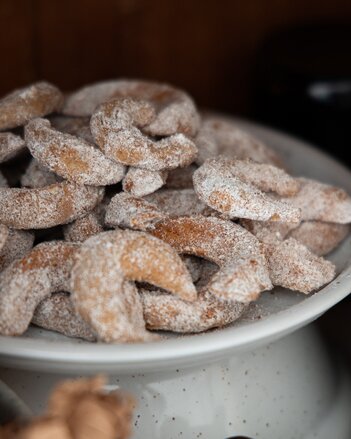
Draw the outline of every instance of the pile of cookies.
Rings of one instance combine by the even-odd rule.
[[[158,340],[160,330],[181,333],[195,333],[230,324],[241,316],[250,304],[263,292],[279,286],[307,294],[319,289],[335,277],[335,265],[322,257],[334,249],[348,235],[351,218],[351,199],[344,190],[310,179],[290,175],[276,152],[223,117],[199,113],[191,97],[183,91],[168,85],[136,80],[115,80],[89,85],[65,97],[54,85],[43,82],[16,91],[0,100],[0,331],[2,335],[22,335],[31,323],[70,336],[107,342],[133,342]]]

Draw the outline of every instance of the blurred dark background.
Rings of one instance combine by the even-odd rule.
[[[351,0],[187,0],[74,0],[0,0],[0,52],[2,59],[0,71],[0,95],[38,79],[47,79],[66,91],[90,82],[115,77],[140,77],[171,82],[189,91],[200,106],[208,107],[257,120],[292,133],[311,141],[350,166],[351,124]],[[347,299],[319,319],[319,326],[332,345],[345,354],[351,365],[351,343],[346,340],[351,312],[351,300]]]
[[[339,130],[351,118],[351,56],[351,0],[345,0],[148,0],[0,0],[0,52],[2,59],[0,74],[0,95],[35,80],[44,78],[67,90],[97,80],[122,76],[151,78],[171,82],[189,91],[200,105],[252,118],[288,130],[329,149],[332,143],[332,152],[348,162],[344,149],[351,143],[351,134]]]
[[[249,114],[252,110],[252,97],[255,67],[263,45],[275,32],[292,28],[305,24],[338,22],[351,22],[351,0],[246,0],[99,0],[0,0],[0,52],[2,59],[0,74],[0,94],[40,78],[45,78],[65,89],[72,89],[84,83],[117,76],[143,77],[169,81],[187,89],[200,104],[241,114]],[[298,52],[303,52],[308,41],[303,38],[296,42],[295,65],[298,61]],[[326,39],[333,39],[335,30],[330,30]],[[305,54],[304,65],[312,61]]]

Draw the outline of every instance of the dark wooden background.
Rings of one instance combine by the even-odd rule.
[[[293,25],[324,20],[351,19],[351,0],[98,0],[0,0],[0,96],[13,88],[44,77],[65,89],[71,89],[95,80],[120,76],[143,77],[173,82],[189,90],[200,104],[243,114],[247,111],[250,100],[252,66],[261,43],[273,31]]]

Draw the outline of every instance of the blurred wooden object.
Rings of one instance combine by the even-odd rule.
[[[31,2],[24,0],[8,1],[0,1],[0,52],[1,56],[0,81],[0,94],[7,92],[14,88],[32,81],[36,78],[35,66],[37,63],[34,56],[33,37],[34,20],[33,19],[33,10]]]
[[[318,0],[250,0],[245,2],[238,0],[192,0],[188,1],[170,0],[49,0],[1,0],[0,5],[0,48],[3,62],[0,71],[0,94],[38,78],[45,78],[65,89],[71,89],[88,82],[119,76],[145,77],[173,82],[189,90],[201,104],[227,110],[245,113],[250,92],[250,74],[256,51],[264,38],[276,29],[313,20],[351,19],[351,0],[322,1]]]

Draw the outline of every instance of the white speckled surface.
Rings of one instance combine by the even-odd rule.
[[[179,368],[170,363],[167,370],[133,373],[110,374],[109,390],[120,387],[131,392],[137,397],[138,403],[134,418],[135,425],[133,439],[151,438],[156,439],[224,439],[234,434],[247,436],[254,439],[349,439],[351,435],[351,424],[349,416],[351,397],[349,378],[341,373],[337,363],[328,357],[320,340],[313,327],[309,326],[287,337],[258,349],[235,355],[212,364],[203,364],[199,367]],[[25,401],[36,412],[41,412],[50,390],[59,379],[67,378],[68,375],[48,374],[0,369],[0,375]]]

